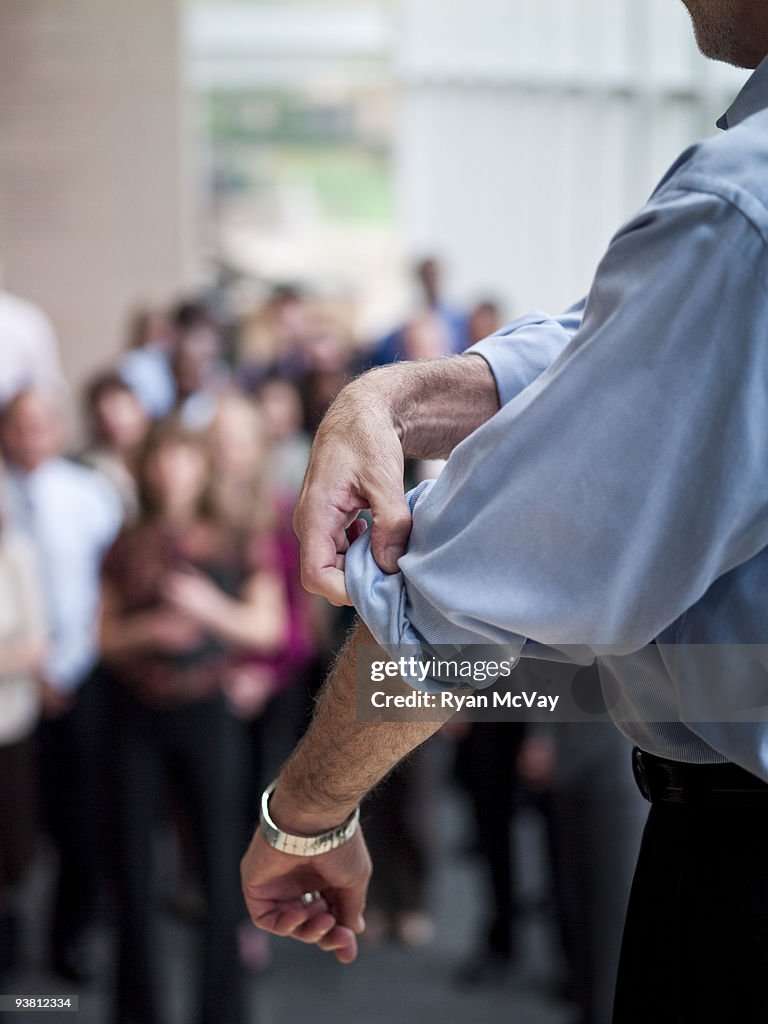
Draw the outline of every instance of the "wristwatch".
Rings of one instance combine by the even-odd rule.
[[[359,825],[360,811],[359,807],[340,825],[332,829],[315,835],[303,836],[284,832],[272,820],[269,810],[269,801],[278,783],[276,779],[264,790],[261,800],[261,811],[259,821],[260,831],[269,845],[278,851],[300,857],[313,857],[327,853],[345,844],[355,835]]]

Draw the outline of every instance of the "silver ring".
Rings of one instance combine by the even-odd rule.
[[[312,892],[305,892],[300,896],[300,900],[306,907],[321,899],[321,893],[317,890]]]

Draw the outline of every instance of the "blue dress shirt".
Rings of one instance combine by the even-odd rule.
[[[123,355],[119,363],[119,374],[126,384],[133,390],[147,413],[153,418],[158,419],[170,413],[176,398],[176,386],[168,357],[164,352],[152,346],[130,350]]]
[[[728,133],[690,147],[671,167],[644,208],[618,231],[601,262],[587,299],[558,318],[535,314],[517,321],[471,349],[486,359],[496,379],[502,409],[454,450],[440,479],[409,494],[414,529],[398,575],[386,576],[374,565],[367,534],[353,544],[346,559],[347,590],[377,641],[392,649],[415,643],[427,654],[433,645],[502,644],[516,655],[599,662],[604,691],[618,726],[634,743],[655,754],[693,763],[733,761],[768,781],[768,407],[768,59],[761,64],[721,123]]]
[[[11,525],[28,536],[36,549],[51,633],[49,652],[45,667],[46,676],[53,686],[66,694],[76,690],[91,670],[97,658],[96,630],[102,557],[121,527],[122,507],[114,488],[99,473],[62,458],[48,460],[30,474],[9,470],[6,480],[5,511]]]

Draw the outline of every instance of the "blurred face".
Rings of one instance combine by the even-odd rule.
[[[181,511],[188,512],[194,511],[203,495],[208,483],[209,474],[207,458],[202,448],[188,444],[171,442],[162,445],[150,456],[146,471],[148,484],[163,510],[167,512]]]
[[[351,354],[349,343],[343,333],[331,325],[326,325],[315,329],[305,344],[305,354],[310,371],[323,373],[343,371],[349,362]]]
[[[151,345],[166,350],[169,348],[172,337],[172,328],[167,317],[163,312],[154,311],[149,313],[146,323],[143,338],[143,345]]]
[[[173,362],[173,367],[178,389],[182,396],[186,396],[204,387],[209,367],[213,360],[219,356],[220,344],[218,334],[214,329],[205,324],[191,329],[179,340]]]
[[[406,327],[404,335],[404,356],[410,360],[428,359],[441,356],[449,350],[450,344],[442,321],[435,315],[429,313],[414,318]]]
[[[480,341],[497,331],[501,325],[500,318],[497,309],[489,304],[482,304],[473,311],[470,320],[469,328],[470,338],[473,343]]]
[[[211,440],[214,463],[217,469],[226,475],[245,479],[252,475],[263,457],[265,447],[264,426],[258,410],[239,402],[225,402],[220,406],[211,428]]]
[[[19,396],[12,403],[4,418],[2,440],[7,457],[17,468],[25,472],[32,472],[45,462],[59,454],[63,439],[63,432],[57,413],[49,401],[42,396],[30,393]]]
[[[701,51],[705,56],[741,67],[755,68],[768,52],[768,4],[763,0],[683,0],[692,20],[697,43]]]
[[[148,427],[148,417],[140,402],[131,391],[115,390],[104,393],[96,402],[94,416],[99,434],[111,446],[121,452],[132,452],[142,443]]]
[[[291,437],[301,429],[303,421],[303,411],[301,398],[295,386],[287,381],[273,381],[264,385],[259,394],[260,405],[264,418],[267,434],[273,440],[281,440]]]
[[[285,297],[274,303],[273,308],[274,321],[276,329],[280,337],[284,342],[289,343],[302,339],[306,334],[309,328],[310,318],[307,303],[300,297]]]

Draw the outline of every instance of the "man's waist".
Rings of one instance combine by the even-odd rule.
[[[635,778],[642,795],[652,803],[668,803],[693,806],[710,806],[733,805],[743,803],[760,803],[768,808],[768,783],[735,764],[730,762],[710,764],[692,764],[673,761],[635,748],[633,752],[633,769]]]

